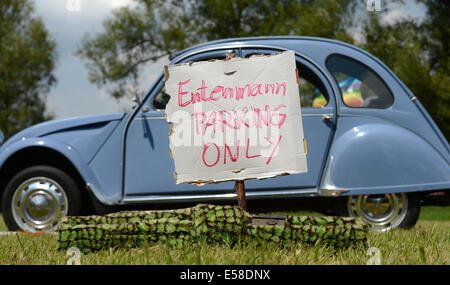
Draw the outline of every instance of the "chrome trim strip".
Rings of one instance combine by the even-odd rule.
[[[156,202],[166,202],[185,201],[208,200],[215,200],[232,199],[237,198],[237,194],[233,193],[227,194],[222,194],[188,195],[176,196],[176,194],[170,195],[153,195],[134,197],[125,197],[122,201],[123,204],[133,204],[137,203]]]
[[[327,116],[331,116],[332,118],[333,114],[326,114],[328,113],[322,114],[306,114],[302,113],[302,117],[318,117]]]
[[[226,193],[224,194],[214,194],[180,195],[173,194],[171,195],[153,195],[134,197],[125,197],[122,201],[123,204],[131,204],[153,202],[168,202],[185,201],[208,200],[218,200],[237,199],[237,193]],[[261,198],[290,196],[303,197],[313,197],[318,196],[318,191],[314,188],[315,189],[293,190],[267,191],[258,191],[245,193],[247,198]]]
[[[323,177],[320,186],[319,192],[321,196],[326,196],[331,192],[329,191],[333,191],[337,189],[331,177],[331,166],[333,163],[333,156],[330,156],[329,160],[328,160],[323,172]]]
[[[331,156],[324,170],[324,178],[320,187],[319,192],[320,196],[327,197],[338,197],[345,193],[350,191],[346,189],[339,189],[337,188],[332,180],[331,175],[331,167],[333,163],[333,156]]]
[[[320,192],[320,196],[325,197],[338,197],[345,193],[349,192],[349,190],[343,189],[321,189]]]
[[[137,120],[152,120],[161,119],[165,119],[165,117],[144,117],[146,118],[141,117],[138,117],[134,119]]]
[[[245,193],[248,198],[262,198],[273,197],[273,196],[277,197],[281,197],[300,196],[300,197],[309,196],[311,197],[316,196],[320,193],[318,191],[315,187],[310,189],[286,190],[268,191],[258,191]]]

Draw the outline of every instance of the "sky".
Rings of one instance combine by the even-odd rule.
[[[121,112],[128,111],[133,104],[130,99],[122,99],[118,101],[109,96],[105,90],[99,89],[96,85],[89,82],[87,69],[84,62],[74,54],[79,46],[82,38],[87,33],[92,35],[102,31],[102,21],[111,14],[112,9],[118,8],[128,5],[133,5],[134,0],[35,0],[36,13],[42,20],[57,44],[58,60],[56,69],[54,73],[58,81],[56,85],[51,90],[47,99],[47,106],[48,112],[54,115],[56,119],[69,117]],[[383,19],[387,22],[391,23],[403,17],[408,16],[422,18],[426,12],[424,6],[412,0],[403,0],[406,5],[390,4],[388,0],[380,0],[383,7],[389,7],[387,11],[383,12]],[[144,77],[142,81],[145,86],[140,86],[144,91],[150,87],[162,71],[164,64],[168,63],[168,59],[164,58],[155,63],[148,64],[144,69]],[[356,39],[360,36],[358,30],[352,30]],[[363,14],[368,11],[358,11]]]

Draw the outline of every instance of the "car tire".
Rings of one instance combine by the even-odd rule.
[[[412,227],[416,224],[420,214],[420,196],[416,193],[396,193],[394,194],[369,195],[349,196],[345,201],[342,208],[342,213],[347,216],[358,217],[371,226],[371,229],[375,231],[386,231],[397,228],[402,229],[408,229]]]
[[[2,207],[3,217],[8,228],[13,231],[42,232],[48,232],[56,230],[62,218],[66,216],[79,215],[81,208],[81,200],[77,183],[67,174],[61,170],[51,166],[40,165],[27,168],[17,173],[8,183],[3,194],[2,201]]]

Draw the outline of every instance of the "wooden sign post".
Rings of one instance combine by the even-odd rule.
[[[245,189],[245,185],[243,180],[237,180],[239,181],[235,181],[235,191],[237,192],[238,198],[238,204],[243,210],[247,210],[246,203]]]

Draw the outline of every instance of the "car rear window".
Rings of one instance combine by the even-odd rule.
[[[373,71],[362,63],[348,57],[341,55],[335,54],[328,57],[326,64],[327,67],[340,87],[343,102],[346,106],[354,108],[375,108],[382,109],[389,108],[394,103],[394,98],[391,91],[381,78]]]

